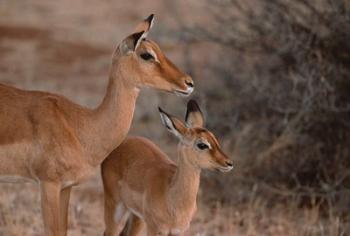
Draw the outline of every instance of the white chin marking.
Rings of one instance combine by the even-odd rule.
[[[178,96],[182,97],[186,96],[186,95],[177,91],[175,91],[175,94]]]
[[[232,167],[223,167],[225,168],[220,168],[220,171],[223,172],[228,172],[232,170],[234,168]]]
[[[188,95],[189,95],[193,92],[194,88],[192,87],[188,87],[187,90]]]
[[[192,93],[193,89],[194,88],[190,88],[190,89],[185,90],[187,91],[183,91],[175,90],[175,94],[178,96],[185,97],[187,97]]]

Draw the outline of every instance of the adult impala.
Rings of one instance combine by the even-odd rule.
[[[25,180],[32,180],[40,184],[42,208],[46,236],[61,236],[66,235],[67,227],[67,213],[71,187],[78,184],[93,174],[95,169],[105,158],[115,148],[122,142],[129,130],[134,111],[135,102],[141,87],[147,86],[170,92],[188,95],[193,91],[193,80],[181,71],[166,58],[157,45],[152,41],[145,38],[153,23],[153,14],[139,24],[134,33],[123,40],[113,53],[109,82],[106,94],[101,104],[95,109],[89,109],[76,104],[61,96],[49,93],[36,91],[26,91],[0,84],[0,180],[8,182],[15,182]]]
[[[145,224],[147,225],[147,236],[153,236],[182,235],[188,227],[196,209],[196,197],[198,192],[201,169],[216,169],[224,172],[232,170],[233,164],[222,151],[214,135],[209,131],[203,128],[204,123],[202,114],[196,102],[192,100],[188,103],[186,118],[186,125],[176,118],[172,117],[160,109],[160,113],[164,126],[179,139],[177,164],[171,161],[157,146],[147,139],[140,137],[127,138],[119,147],[110,154],[102,164],[102,174],[105,197],[105,221],[106,227],[105,236],[115,236],[120,234],[129,218],[130,221],[128,236],[135,236],[140,234]]]

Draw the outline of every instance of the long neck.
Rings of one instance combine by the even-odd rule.
[[[196,199],[198,191],[200,179],[200,168],[194,164],[190,161],[193,154],[189,148],[183,147],[179,147],[178,152],[178,158],[177,169],[173,177],[170,188],[168,194],[168,200],[170,204],[174,209],[171,210],[178,212],[179,210],[182,211],[193,210],[196,205]]]
[[[131,86],[127,82],[127,75],[124,74],[117,68],[111,71],[106,94],[102,102],[99,107],[92,111],[92,114],[88,122],[86,122],[84,131],[81,138],[84,148],[89,155],[89,163],[94,166],[96,166],[102,162],[107,156],[114,149],[124,140],[130,128],[133,116],[136,101],[139,91],[136,87]]]

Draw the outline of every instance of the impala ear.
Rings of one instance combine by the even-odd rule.
[[[135,33],[129,36],[125,39],[122,42],[119,47],[121,53],[125,55],[126,54],[131,53],[129,52],[134,52],[137,48],[142,40],[143,39],[144,31],[140,31],[142,32]]]
[[[204,125],[204,118],[199,106],[196,101],[191,99],[188,103],[187,106],[187,110],[185,118],[186,123],[187,127],[203,127]]]
[[[186,131],[186,127],[184,125],[180,120],[176,118],[171,116],[164,111],[159,107],[158,107],[160,115],[162,122],[167,129],[176,136],[180,139],[183,139],[183,135],[184,135]]]
[[[139,24],[134,31],[135,32],[139,32],[143,31],[144,33],[144,37],[146,37],[149,31],[152,27],[154,22],[154,14],[152,14],[150,15],[140,23]]]
[[[154,21],[154,14],[151,14],[150,16],[145,19],[138,25],[134,31],[134,33],[123,40],[120,46],[120,50],[122,54],[127,54],[136,50],[140,44],[142,40],[146,38],[148,33],[152,26]]]

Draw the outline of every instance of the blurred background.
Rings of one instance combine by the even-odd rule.
[[[149,37],[157,42],[172,61],[194,77],[196,88],[193,98],[197,99],[206,117],[207,127],[215,133],[227,154],[234,160],[235,170],[226,174],[204,171],[198,198],[198,211],[187,235],[348,235],[350,231],[350,9],[349,0],[190,0],[115,1],[109,0],[63,0],[57,1],[35,0],[20,1],[0,0],[0,82],[26,89],[43,90],[61,94],[82,105],[95,108],[101,101],[107,84],[111,55],[115,46],[134,29],[137,23],[151,13],[157,14],[155,24]],[[0,236],[29,235],[43,235],[38,186],[31,184],[0,184]],[[157,109],[158,105],[178,117],[184,117],[187,99],[144,89],[139,96],[131,133],[148,137],[163,148],[171,157],[175,157],[177,141],[161,125]],[[103,195],[99,171],[96,176],[73,190],[70,211],[69,235],[103,235]]]

